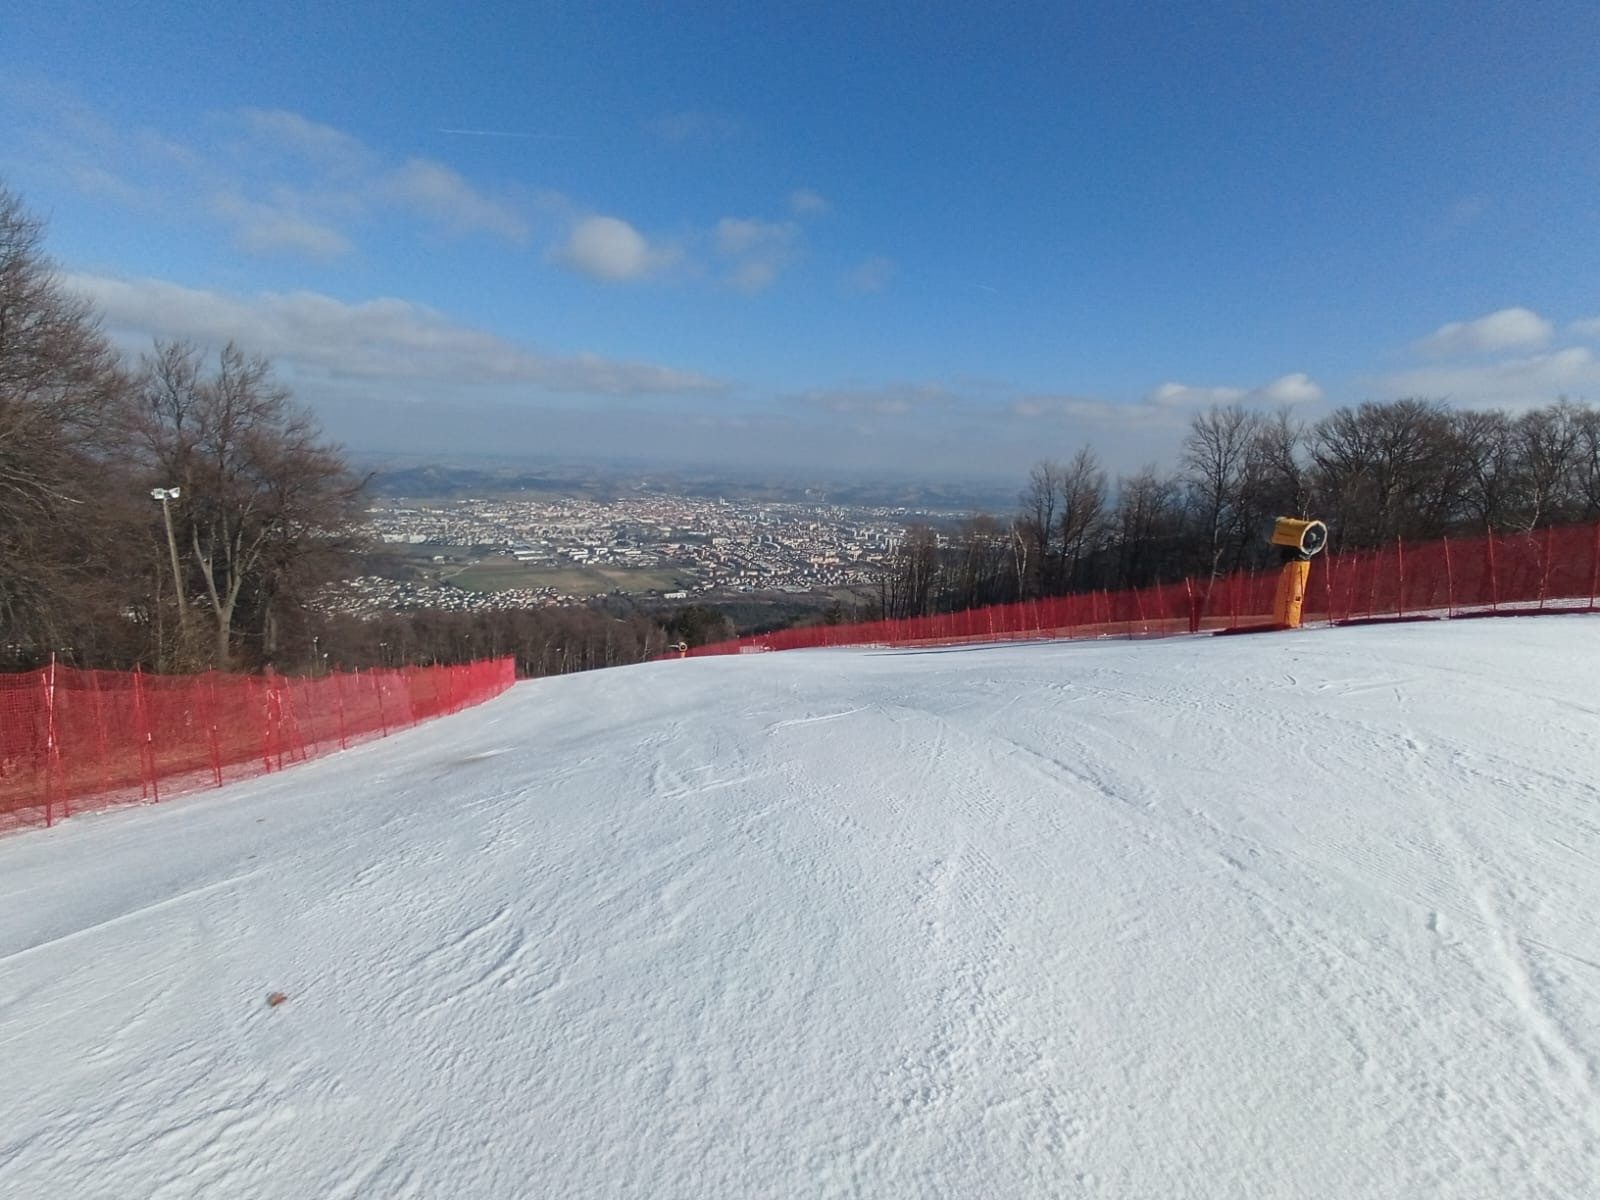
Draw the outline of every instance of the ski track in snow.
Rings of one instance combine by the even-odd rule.
[[[1309,631],[1295,636],[973,647],[957,654],[826,651],[679,661],[523,684],[489,705],[279,775],[150,808],[93,814],[0,844],[0,1196],[357,1197],[630,1196],[1589,1197],[1600,1174],[1600,708],[1590,701],[1600,619],[1578,616],[1523,622]]]

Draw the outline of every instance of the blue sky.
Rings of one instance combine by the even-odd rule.
[[[1170,459],[1191,414],[1216,401],[1292,406],[1309,420],[1339,404],[1414,394],[1511,407],[1600,394],[1600,4],[930,4],[485,6],[466,14],[442,4],[225,5],[14,0],[0,19],[0,176],[50,223],[48,244],[70,284],[95,298],[111,333],[135,348],[159,334],[266,351],[333,435],[359,451],[526,453],[1020,478],[1030,462],[1092,442],[1118,470]]]

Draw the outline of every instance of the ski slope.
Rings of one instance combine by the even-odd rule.
[[[1216,639],[980,647],[918,652],[822,651],[671,662],[524,684],[481,708],[269,778],[151,808],[88,816],[0,842],[0,1196],[97,1197],[1585,1197],[1600,1194],[1600,692],[1600,618],[1570,616]]]

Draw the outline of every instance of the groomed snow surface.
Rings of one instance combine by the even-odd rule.
[[[160,806],[102,814],[0,840],[0,1193],[8,1197],[1015,1197],[1589,1197],[1600,1195],[1600,618],[1572,616],[1147,643],[1025,645],[918,652],[825,651],[671,662],[524,684],[482,708],[269,778]]]

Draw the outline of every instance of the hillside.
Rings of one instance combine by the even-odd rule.
[[[0,1194],[22,1196],[631,1196],[1580,1197],[1600,1174],[1600,792],[1595,780],[1600,619],[1578,616],[1217,639],[981,647],[919,652],[820,651],[669,662],[524,684],[482,708],[212,796],[88,817],[0,841]]]

